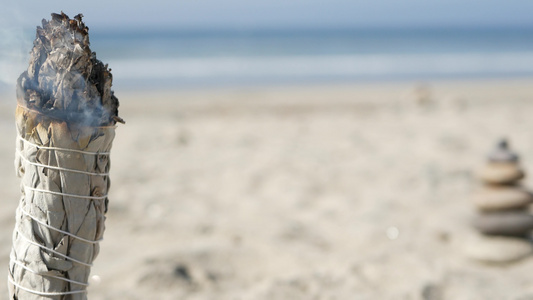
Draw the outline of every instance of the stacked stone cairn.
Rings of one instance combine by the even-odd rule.
[[[518,155],[511,151],[506,140],[501,140],[488,156],[488,161],[479,171],[477,175],[482,183],[480,190],[475,193],[472,198],[476,211],[473,221],[473,227],[481,234],[475,246],[471,248],[471,256],[479,260],[491,262],[508,262],[520,259],[532,253],[533,249],[530,239],[530,234],[533,228],[533,216],[529,212],[529,207],[533,202],[533,194],[520,185],[520,181],[524,178],[525,174],[519,163]]]

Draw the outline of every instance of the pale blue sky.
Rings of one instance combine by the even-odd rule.
[[[527,0],[339,0],[170,0],[137,0],[121,1],[97,0],[81,1],[63,0],[31,1],[2,0],[0,16],[0,22],[17,26],[34,27],[43,18],[48,18],[51,11],[64,11],[71,16],[82,11],[89,27],[100,30],[109,27],[120,28],[124,27],[149,28],[167,27],[181,29],[234,28],[238,29],[275,28],[374,27],[469,26],[481,27],[516,26],[533,26],[533,1]]]

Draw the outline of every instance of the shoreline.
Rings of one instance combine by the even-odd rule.
[[[335,86],[359,86],[394,85],[398,85],[414,83],[448,83],[471,82],[513,82],[527,81],[533,79],[533,75],[518,75],[514,76],[469,76],[437,77],[420,78],[416,77],[377,79],[342,79],[320,80],[293,80],[295,81],[288,80],[284,82],[280,81],[268,81],[246,82],[239,83],[237,82],[203,83],[205,84],[194,83],[188,84],[182,81],[170,79],[164,79],[162,83],[155,82],[145,83],[141,80],[133,80],[129,83],[119,83],[114,85],[120,89],[139,91],[147,90],[152,91],[190,91],[213,90],[242,89],[257,89],[280,88],[303,87],[312,87],[316,86],[320,87]],[[180,84],[173,84],[174,80]]]
[[[339,88],[344,89],[348,88],[357,89],[363,88],[374,89],[394,87],[417,86],[415,85],[425,84],[437,86],[458,86],[471,85],[476,88],[483,84],[512,85],[522,85],[533,81],[533,76],[507,76],[505,77],[475,77],[453,78],[401,79],[379,80],[352,80],[303,82],[281,83],[243,84],[199,85],[194,84],[189,86],[181,85],[173,87],[167,85],[158,87],[156,86],[134,86],[128,83],[122,87],[114,85],[113,89],[117,95],[123,93],[127,95],[132,93],[139,94],[153,93],[157,94],[180,93],[186,94],[193,93],[230,92],[242,90],[276,90],[281,91],[294,90],[292,91],[309,89],[313,90]],[[3,83],[0,89],[0,95],[4,101],[0,101],[0,103],[4,102],[8,96],[12,96],[15,101],[15,83],[11,84]]]
[[[192,85],[188,87],[184,86],[174,87],[167,86],[161,87],[146,87],[132,88],[133,92],[150,93],[199,93],[220,92],[242,90],[299,90],[310,89],[314,90],[324,88],[328,89],[335,88],[359,88],[378,89],[381,87],[395,87],[410,86],[422,84],[428,84],[438,86],[455,86],[474,85],[477,89],[481,84],[516,85],[522,85],[533,81],[533,76],[517,77],[475,77],[471,78],[409,79],[373,80],[364,81],[358,80],[331,81],[307,83],[294,83],[278,84],[274,83],[234,85],[210,85],[200,86]],[[121,90],[128,92],[128,88],[124,87],[114,91],[117,93]]]
[[[233,109],[260,108],[292,106],[323,108],[339,106],[362,105],[393,107],[397,105],[417,105],[421,97],[426,97],[429,102],[446,105],[452,103],[467,102],[472,104],[481,105],[485,103],[504,101],[524,101],[533,98],[533,77],[522,78],[451,80],[376,82],[328,83],[316,85],[275,85],[271,86],[223,87],[180,89],[162,89],[130,91],[114,90],[123,107],[127,108],[131,99],[132,104],[138,108],[142,107],[146,109],[157,110],[155,104],[161,105],[172,111],[185,108],[215,106],[219,108],[224,107]],[[141,99],[151,100],[146,102]]]

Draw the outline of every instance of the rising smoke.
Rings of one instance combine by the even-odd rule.
[[[91,126],[101,126],[113,124],[118,121],[122,121],[118,116],[118,100],[111,89],[112,81],[112,76],[109,68],[96,58],[96,54],[89,49],[89,30],[82,21],[82,14],[78,15],[71,19],[65,14],[52,14],[51,20],[42,20],[42,26],[37,27],[36,37],[31,53],[27,70],[21,74],[17,82],[17,99],[20,106],[40,112],[52,118],[63,120],[68,122]]]
[[[8,1],[9,3],[2,4],[2,9],[0,9],[0,91],[4,90],[14,91],[15,82],[22,69],[24,70],[29,58],[29,50],[31,47],[32,33],[27,28],[24,20],[18,10],[13,6],[15,1]]]

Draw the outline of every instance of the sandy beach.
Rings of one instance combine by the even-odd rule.
[[[201,90],[127,91],[114,89],[121,102],[120,115],[128,124],[119,126],[111,155],[111,190],[105,237],[91,274],[90,300],[143,299],[231,300],[313,299],[533,299],[533,256],[511,264],[493,265],[473,261],[465,256],[464,245],[476,237],[469,223],[474,210],[469,197],[478,184],[473,173],[500,137],[507,137],[512,147],[520,154],[525,170],[533,174],[533,79],[488,79],[426,82],[355,83],[334,85],[227,88]],[[13,167],[15,144],[14,110],[16,101],[13,94],[0,100],[0,155],[2,202],[0,213],[0,261],[6,279],[15,211],[20,195],[19,181]],[[533,188],[533,175],[525,178],[524,185]],[[0,295],[7,295],[7,285],[1,284]]]

